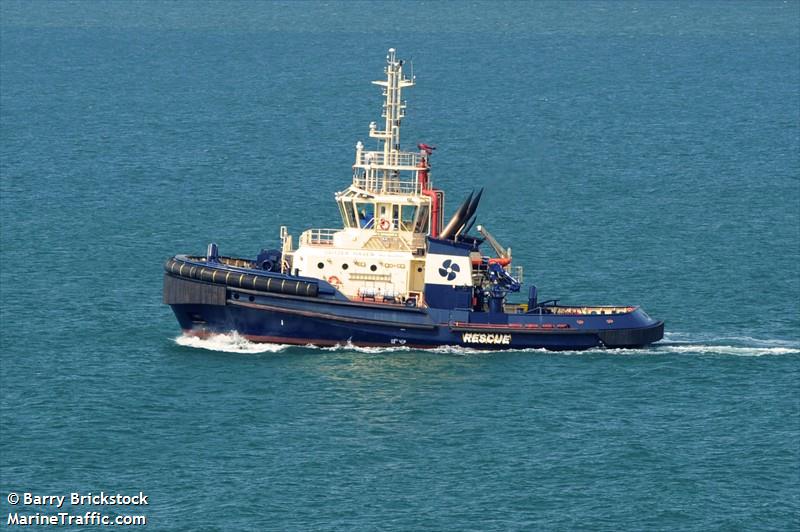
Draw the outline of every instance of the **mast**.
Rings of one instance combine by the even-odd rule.
[[[419,168],[420,157],[418,153],[400,151],[400,130],[401,122],[405,115],[406,103],[402,98],[402,89],[414,86],[414,80],[405,77],[403,73],[404,61],[396,58],[395,48],[390,48],[387,57],[387,65],[384,70],[387,79],[371,82],[384,88],[382,94],[384,98],[382,116],[385,120],[383,129],[379,130],[375,122],[369,123],[369,136],[378,139],[382,144],[377,151],[366,150],[361,141],[356,144],[356,160],[354,166],[353,185],[359,189],[378,194],[420,194],[420,187],[416,178],[416,173]],[[414,177],[401,177],[401,173],[412,174]]]
[[[387,65],[384,70],[387,76],[386,81],[375,81],[371,83],[384,87],[383,94],[385,98],[382,115],[385,119],[385,125],[383,131],[378,131],[374,122],[370,124],[370,137],[382,139],[385,161],[390,164],[397,164],[396,157],[400,147],[400,128],[401,120],[405,116],[406,102],[402,100],[401,96],[403,88],[414,86],[414,80],[403,77],[403,68],[404,60],[396,60],[396,52],[395,48],[389,48],[387,58]]]

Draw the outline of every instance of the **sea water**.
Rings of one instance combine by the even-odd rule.
[[[53,505],[9,504],[9,494],[146,493],[147,506],[65,506],[70,513],[143,514],[156,530],[574,530],[786,530],[800,527],[800,270],[800,6],[797,2],[271,3],[4,2],[0,4],[1,263],[0,490],[3,523],[11,512],[53,514]],[[447,215],[473,188],[486,187],[479,216],[545,297],[580,304],[638,304],[667,324],[665,340],[647,349],[579,352],[376,349],[262,346],[228,334],[202,341],[183,337],[169,308],[161,304],[162,263],[174,253],[202,253],[213,240],[224,254],[250,256],[277,243],[280,224],[297,237],[303,229],[340,224],[332,193],[348,186],[356,141],[366,141],[369,121],[380,121],[381,92],[368,81],[381,78],[387,48],[395,46],[419,84],[409,91],[402,143],[411,150],[419,141],[435,145],[432,179],[448,192]]]

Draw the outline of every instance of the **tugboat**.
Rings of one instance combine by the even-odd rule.
[[[484,226],[474,224],[483,190],[470,194],[447,221],[444,217],[445,192],[434,187],[430,172],[434,147],[418,143],[418,151],[400,151],[400,128],[406,107],[401,91],[414,85],[414,78],[407,78],[393,48],[388,50],[385,79],[372,82],[383,88],[383,130],[373,121],[369,126],[369,137],[377,139],[380,149],[371,152],[359,141],[356,145],[351,185],[335,195],[344,227],[334,229],[308,229],[300,235],[296,249],[286,227],[280,227],[279,247],[261,250],[254,259],[221,256],[215,243],[208,244],[205,256],[176,255],[165,263],[163,301],[173,309],[184,334],[201,337],[234,332],[253,342],[324,346],[403,346],[428,349],[446,345],[485,349],[517,349],[580,350],[598,347],[629,348],[645,346],[663,338],[664,322],[652,319],[638,306],[561,305],[558,300],[538,301],[536,286],[529,286],[526,303],[511,303],[506,296],[521,291],[522,269],[511,267],[511,250],[500,245]],[[482,244],[492,247],[495,257],[482,254]]]

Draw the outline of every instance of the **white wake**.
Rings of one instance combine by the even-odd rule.
[[[257,343],[252,342],[241,336],[237,333],[233,332],[228,334],[218,334],[203,338],[187,335],[181,335],[174,339],[175,343],[182,346],[213,351],[247,354],[270,353],[275,353],[280,352],[291,346],[283,344]]]
[[[497,353],[525,353],[575,355],[618,355],[622,356],[641,355],[707,355],[752,356],[800,355],[800,343],[776,339],[771,340],[748,337],[714,337],[710,335],[695,335],[677,332],[666,333],[664,340],[645,348],[637,349],[613,349],[595,348],[587,350],[554,352],[543,349],[524,349],[496,351],[457,346],[441,346],[424,352],[455,356],[483,355]],[[175,343],[181,346],[213,351],[246,354],[277,353],[292,347],[326,352],[341,351],[371,354],[383,354],[419,351],[405,346],[369,347],[354,346],[350,341],[333,347],[295,346],[284,344],[254,343],[234,332],[227,334],[219,334],[204,338],[182,335],[174,339]]]

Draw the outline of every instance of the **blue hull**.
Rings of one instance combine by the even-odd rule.
[[[455,309],[418,308],[349,300],[322,285],[316,297],[264,291],[212,283],[166,273],[164,299],[171,306],[184,332],[191,335],[204,336],[234,332],[254,342],[262,342],[325,346],[349,344],[360,346],[405,346],[417,348],[434,348],[447,345],[484,349],[520,349],[579,350],[597,347],[639,347],[661,339],[663,335],[663,322],[653,320],[638,308],[624,314],[580,316],[543,314],[491,314]],[[276,286],[284,286],[289,277],[275,275]],[[240,283],[247,285],[250,281],[245,277]]]

